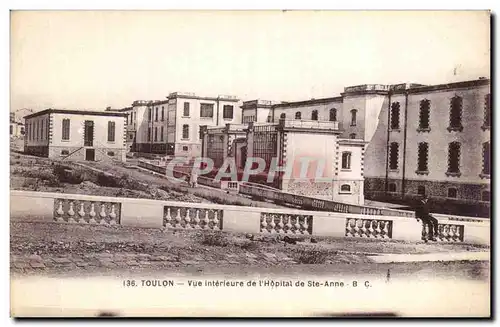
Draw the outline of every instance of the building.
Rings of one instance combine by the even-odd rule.
[[[427,86],[395,85],[379,95],[383,98],[383,105],[378,116],[378,124],[366,151],[366,181],[365,194],[371,198],[411,198],[421,194],[427,194],[437,201],[461,204],[482,203],[487,204],[490,200],[491,152],[490,140],[491,110],[490,79],[479,79],[469,81]]]
[[[324,121],[281,119],[276,123],[227,124],[225,128],[204,126],[201,130],[203,156],[214,160],[215,171],[221,167],[227,158],[232,158],[239,172],[238,177],[240,181],[245,166],[248,158],[262,158],[266,165],[262,173],[251,177],[248,181],[271,185],[285,192],[348,203],[363,205],[364,201],[363,159],[366,142],[362,140],[344,139],[338,138],[342,132],[339,128],[339,122],[333,121]],[[290,173],[272,168],[279,167],[290,167]],[[269,172],[274,172],[272,182],[267,182]]]
[[[126,114],[108,111],[87,111],[52,109],[48,109],[25,116],[26,136],[24,140],[24,147],[25,153],[57,159],[72,160],[86,160],[91,161],[112,160],[125,161],[126,150],[125,139],[126,133],[125,126]]]
[[[25,132],[24,124],[16,119],[16,115],[13,111],[10,114],[10,125],[9,134],[11,138],[19,138],[24,136]]]
[[[197,157],[202,154],[200,134],[200,126],[224,126],[227,124],[237,124],[241,123],[241,110],[238,109],[239,105],[239,99],[233,96],[221,95],[214,97],[206,97],[198,96],[193,93],[185,93],[175,92],[168,95],[167,128],[167,135],[166,139],[167,147],[167,155],[183,156],[190,157]]]

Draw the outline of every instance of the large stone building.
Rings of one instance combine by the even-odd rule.
[[[399,198],[410,197],[425,193],[437,200],[464,203],[490,202],[490,181],[491,165],[490,142],[491,108],[490,82],[487,78],[469,81],[427,86],[398,85],[392,86],[377,95],[383,99],[383,104],[377,118],[378,123],[366,151],[366,162],[365,166],[366,182],[365,195],[374,198],[386,197]]]
[[[216,170],[224,166],[224,161],[231,157],[234,161],[236,168],[239,172],[238,177],[240,182],[244,166],[250,164],[249,158],[261,158],[265,163],[265,167],[261,175],[251,176],[250,181],[271,185],[285,192],[354,204],[364,204],[363,162],[365,142],[360,140],[338,138],[342,132],[337,121],[324,121],[281,119],[276,123],[253,123],[239,125],[227,124],[225,128],[215,127],[203,127],[201,132],[203,156],[212,159]],[[268,180],[269,172],[274,178]],[[289,167],[289,174],[285,173]]]
[[[126,150],[125,143],[126,132],[125,127],[125,114],[121,113],[105,111],[95,111],[48,109],[25,116],[26,135],[24,139],[24,149],[25,153],[57,159],[72,160],[86,160],[91,161],[112,160],[125,161]]]

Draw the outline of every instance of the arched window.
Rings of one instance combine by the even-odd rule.
[[[333,108],[331,110],[330,108],[329,116],[329,120],[332,121],[337,121],[337,109]]]
[[[428,171],[428,152],[429,148],[428,143],[424,142],[422,142],[418,144],[418,148],[417,171],[420,172],[424,172]]]
[[[341,185],[341,192],[351,192],[351,186],[348,184],[345,184]]]
[[[356,139],[356,133],[351,133],[350,135],[350,139]]]
[[[357,111],[356,109],[352,109],[351,112],[351,124],[349,125],[353,126],[356,126],[357,116]]]
[[[295,119],[300,120],[301,118],[301,112],[296,112],[295,115]]]
[[[419,129],[429,129],[430,123],[430,100],[426,99],[420,101],[419,123]]]
[[[280,118],[281,119],[286,119],[286,114],[285,113],[281,113]]]
[[[390,169],[392,170],[396,170],[398,169],[399,149],[399,144],[396,142],[392,142],[390,145],[390,160],[389,158],[390,165]]]
[[[189,139],[189,125],[185,124],[183,125],[182,134],[182,138],[185,139]]]
[[[457,196],[457,189],[455,188],[448,188],[448,197],[451,198],[456,198]]]
[[[448,149],[448,173],[454,173],[452,174],[460,173],[460,158],[461,146],[459,142],[453,142],[449,144]]]
[[[311,115],[311,119],[314,120],[318,120],[318,112],[317,110],[313,110]]]
[[[463,129],[462,124],[462,112],[463,102],[462,98],[458,96],[454,96],[450,101],[450,112],[449,125],[448,130],[457,130],[461,131]]]
[[[392,131],[400,128],[400,103],[398,102],[393,102],[391,106],[391,119],[390,123]]]

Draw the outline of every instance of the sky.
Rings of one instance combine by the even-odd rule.
[[[258,98],[277,101],[289,101],[338,96],[346,86],[365,84],[386,84],[405,83],[438,84],[490,76],[490,13],[483,11],[389,11],[385,12],[351,11],[128,11],[12,11],[11,16],[11,100],[11,112],[26,107],[36,111],[48,108],[87,109],[124,108],[136,100],[162,100],[171,92],[193,92],[202,96],[235,95],[244,101]]]

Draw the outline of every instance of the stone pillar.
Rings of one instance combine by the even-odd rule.
[[[254,155],[253,151],[254,141],[254,123],[252,122],[250,122],[248,126],[247,133],[247,158],[255,156]]]
[[[199,135],[201,142],[201,156],[206,158],[208,149],[207,150],[208,142],[208,136],[207,125],[201,125],[200,128],[200,135]]]

